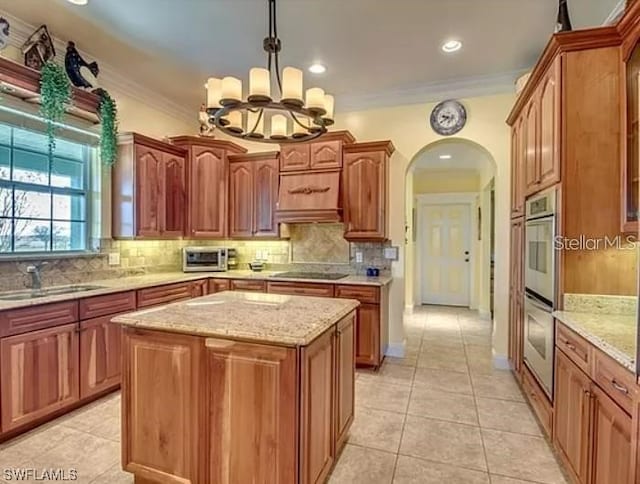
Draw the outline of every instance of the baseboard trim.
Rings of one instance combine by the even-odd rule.
[[[494,368],[501,370],[511,370],[512,368],[511,364],[507,356],[499,355],[493,355],[493,364]]]
[[[386,348],[385,352],[385,356],[400,358],[403,358],[405,355],[405,343],[403,342],[401,343],[389,343]]]
[[[491,313],[489,310],[479,309],[478,308],[478,313],[481,318],[487,320],[491,320]]]

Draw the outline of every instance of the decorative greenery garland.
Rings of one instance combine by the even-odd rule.
[[[49,151],[51,155],[55,148],[55,135],[56,127],[55,123],[59,123],[63,120],[66,109],[71,103],[71,87],[70,82],[63,68],[52,61],[48,61],[44,65],[41,72],[40,88],[41,100],[41,113],[47,122],[47,134],[49,138]]]
[[[95,92],[100,95],[99,115],[101,122],[101,135],[100,144],[101,160],[104,166],[111,166],[115,163],[117,155],[117,141],[118,131],[117,106],[115,101],[106,90],[99,88]]]

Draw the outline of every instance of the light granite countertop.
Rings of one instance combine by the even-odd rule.
[[[382,286],[390,283],[392,279],[389,275],[376,278],[369,278],[364,276],[350,275],[339,280],[295,279],[277,277],[278,272],[227,271],[229,272],[209,272],[189,273],[177,272],[148,274],[144,275],[93,281],[72,285],[46,286],[44,290],[53,288],[60,289],[76,286],[96,286],[97,289],[18,300],[0,300],[0,311],[78,299],[168,284],[192,281],[210,278],[245,279],[254,279],[278,281],[330,283]],[[15,293],[21,293],[25,291],[12,291],[10,292],[0,292],[0,297],[5,297]]]
[[[636,339],[637,323],[635,315],[625,314],[606,314],[595,312],[561,311],[556,311],[552,315],[561,322],[618,362],[630,371],[635,372],[636,366]]]
[[[118,316],[111,321],[115,323],[149,329],[237,340],[273,343],[288,346],[306,346],[345,316],[357,308],[360,304],[356,300],[229,291]]]

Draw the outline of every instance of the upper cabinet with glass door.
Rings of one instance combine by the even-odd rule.
[[[640,138],[639,134],[640,112],[640,98],[639,94],[640,84],[640,43],[637,43],[628,55],[624,66],[625,72],[624,101],[624,136],[622,146],[624,163],[623,168],[623,212],[622,229],[624,233],[637,234],[639,227],[639,219],[640,201],[638,196],[640,187]]]

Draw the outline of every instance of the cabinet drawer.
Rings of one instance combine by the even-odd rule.
[[[268,282],[268,293],[295,295],[327,297],[333,297],[334,291],[333,285],[329,284],[292,283],[282,282]]]
[[[552,408],[550,403],[527,368],[523,364],[523,369],[522,388],[530,404],[534,410],[547,436],[551,436],[553,419]]]
[[[342,145],[341,141],[336,140],[332,141],[318,142],[311,144],[310,163],[310,169],[323,169],[342,168]]]
[[[184,299],[192,298],[192,288],[191,283],[184,283],[174,284],[138,290],[137,294],[138,308],[140,308],[168,303]]]
[[[633,402],[638,393],[638,389],[633,374],[618,363],[599,351],[594,350],[592,379],[619,405],[629,414],[632,414]]]
[[[343,285],[336,285],[335,292],[335,296],[339,298],[346,298],[358,300],[363,303],[378,304],[380,300],[380,291],[379,287],[373,286]]]
[[[262,292],[266,292],[266,282],[259,280],[244,280],[241,279],[237,280],[230,280],[230,290],[247,291]]]
[[[64,302],[34,306],[6,311],[0,314],[0,336],[4,336],[15,335],[46,328],[76,322],[78,321],[78,301]]]
[[[586,340],[559,322],[557,322],[556,337],[556,346],[562,350],[577,366],[587,374],[590,374],[590,366],[592,358],[592,347]]]
[[[80,300],[79,309],[79,316],[81,320],[89,319],[112,314],[136,310],[136,295],[135,291],[124,292],[93,297]]]
[[[219,292],[228,291],[230,288],[230,280],[226,279],[209,279],[208,290],[208,294],[213,294]]]

